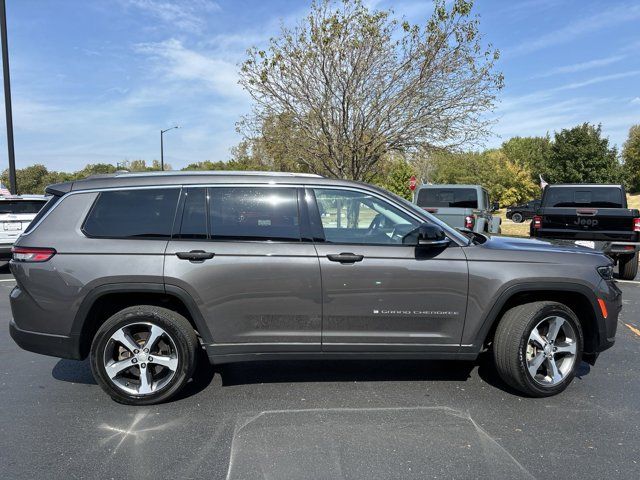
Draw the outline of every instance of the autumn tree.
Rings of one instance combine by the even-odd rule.
[[[640,192],[640,125],[635,125],[630,128],[628,138],[623,145],[622,154],[625,184],[630,192]]]
[[[280,35],[272,39],[267,49],[251,48],[241,68],[240,83],[254,99],[254,113],[238,125],[248,137],[262,136],[264,123],[274,118],[286,118],[291,127],[272,131],[273,135],[265,137],[269,145],[277,143],[283,155],[293,159],[309,171],[336,177],[368,181],[380,171],[379,162],[393,152],[409,154],[418,150],[448,149],[476,143],[487,136],[490,124],[485,113],[493,107],[496,94],[502,85],[502,75],[493,70],[499,52],[482,44],[477,16],[472,15],[472,1],[456,0],[451,4],[443,0],[436,0],[433,13],[423,26],[396,19],[390,10],[370,10],[362,0],[319,0],[314,2],[307,17],[294,28],[283,27]]]

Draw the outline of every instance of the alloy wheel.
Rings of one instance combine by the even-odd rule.
[[[127,393],[137,395],[147,395],[155,393],[167,386],[175,375],[178,368],[178,356],[175,342],[165,330],[154,324],[146,322],[128,324],[116,330],[109,339],[104,350],[103,363],[106,374],[113,384],[119,389]]]
[[[531,331],[527,344],[526,351],[527,368],[530,376],[535,382],[546,387],[558,385],[572,370],[576,362],[577,340],[575,330],[568,320],[560,316],[550,316],[540,321]]]

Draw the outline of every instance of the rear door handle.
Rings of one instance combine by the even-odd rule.
[[[352,253],[342,253],[338,254],[328,254],[327,257],[330,261],[337,262],[344,264],[349,264],[362,261],[365,256]]]
[[[184,260],[188,260],[194,262],[201,262],[205,260],[213,258],[215,254],[212,252],[208,252],[201,250],[194,250],[187,252],[176,252],[176,256],[180,259]]]

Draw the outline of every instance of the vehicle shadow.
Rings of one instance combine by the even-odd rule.
[[[52,377],[56,380],[78,384],[97,385],[92,373],[89,360],[87,359],[80,361],[75,360],[61,359],[55,365],[52,370]],[[176,397],[172,398],[173,401],[188,397],[196,394],[208,387],[213,379],[216,372],[214,368],[209,364],[205,356],[198,360],[200,367],[196,371],[192,378]]]
[[[219,365],[216,369],[221,376],[222,386],[229,386],[262,383],[322,382],[387,381],[466,381],[475,366],[474,362],[458,361],[420,360],[337,360],[279,361],[251,362]]]
[[[484,353],[479,357],[477,362],[478,368],[478,376],[485,382],[493,387],[501,390],[512,395],[522,397],[523,393],[516,390],[504,382],[498,373],[496,369],[490,354]],[[581,362],[577,369],[575,377],[577,379],[581,379],[589,374],[591,369],[590,365],[585,362]]]
[[[52,375],[54,379],[66,382],[82,384],[88,384],[97,385],[93,377],[88,359],[83,361],[62,359],[57,362],[52,371]]]

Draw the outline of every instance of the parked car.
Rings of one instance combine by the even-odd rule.
[[[536,199],[520,205],[509,206],[506,210],[506,218],[510,219],[516,223],[521,223],[526,220],[530,220],[534,217],[537,210],[540,207],[541,201],[540,199]]]
[[[15,241],[27,228],[36,215],[46,202],[45,196],[41,195],[13,195],[9,196],[0,196],[0,261],[4,266],[11,257],[11,249]]]
[[[626,196],[623,186],[619,185],[562,184],[546,186],[541,205],[530,226],[530,235],[536,238],[551,239],[557,243],[571,243],[603,252],[615,260],[617,265],[618,275],[621,279],[632,280],[636,277],[638,270],[638,252],[640,248],[640,212],[636,209],[628,209]]]
[[[478,185],[429,185],[425,184],[418,188],[415,195],[415,203],[419,206],[454,228],[461,229],[466,229],[481,233],[500,233],[501,218],[492,215],[499,208],[497,203],[491,204],[489,200],[489,194],[484,188]]]
[[[489,349],[498,372],[512,387],[528,395],[540,397],[556,394],[569,386],[582,359],[593,364],[599,353],[613,345],[622,295],[612,279],[612,260],[601,253],[575,247],[557,247],[545,242],[459,232],[412,203],[374,186],[312,175],[239,172],[172,173],[118,174],[53,185],[46,189],[52,197],[32,226],[16,242],[10,268],[17,282],[10,296],[13,318],[10,324],[11,337],[25,350],[76,360],[88,357],[96,382],[117,402],[139,405],[153,404],[173,397],[193,375],[199,351],[204,351],[212,364],[253,360],[350,359],[356,358],[473,360]]]

